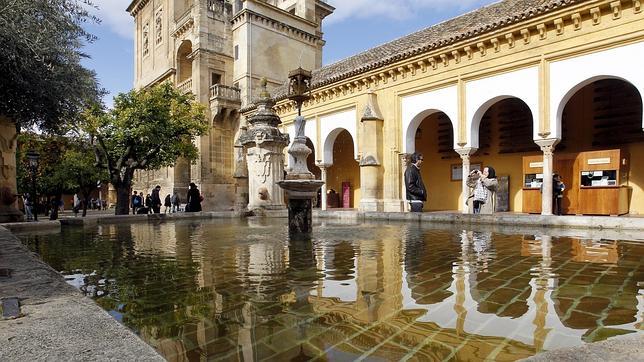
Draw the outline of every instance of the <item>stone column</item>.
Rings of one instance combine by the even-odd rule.
[[[406,198],[406,187],[404,174],[407,168],[410,164],[410,160],[411,154],[409,153],[400,153],[401,172],[401,199],[403,203],[402,211],[405,212],[409,211],[409,205]]]
[[[17,136],[16,127],[14,123],[5,118],[0,116],[0,222],[5,222],[24,221],[24,215],[17,209],[16,196],[17,191],[16,168],[16,142]]]
[[[370,91],[367,95],[367,101],[361,119],[363,134],[362,141],[362,146],[363,156],[360,161],[361,185],[361,198],[359,206],[360,211],[380,212],[384,210],[383,193],[383,183],[384,173],[381,165],[383,137],[383,126],[384,120],[380,112],[377,102],[376,94]]]
[[[456,149],[456,151],[460,156],[462,160],[462,201],[460,207],[463,214],[467,214],[470,213],[471,207],[471,202],[470,205],[466,205],[466,202],[469,196],[470,191],[467,182],[467,177],[470,172],[470,155],[474,153],[478,149],[469,147],[465,148]]]
[[[234,153],[235,161],[233,178],[235,179],[235,199],[234,210],[237,212],[241,212],[247,209],[249,201],[248,165],[247,164],[244,149],[238,138],[234,146]],[[240,132],[242,134],[247,131],[245,125],[241,127]]]
[[[321,210],[327,210],[327,171],[329,166],[325,164],[321,164],[317,166],[320,168],[321,172],[321,179],[324,183],[321,187]]]
[[[557,139],[544,139],[535,141],[540,147],[543,153],[543,169],[542,200],[542,215],[552,215],[553,205],[553,155],[555,147],[559,140]]]

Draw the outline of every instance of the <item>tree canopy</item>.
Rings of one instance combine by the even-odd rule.
[[[98,102],[104,93],[98,86],[95,73],[83,67],[80,62],[85,55],[81,50],[84,42],[92,42],[95,38],[83,29],[83,24],[98,20],[86,10],[94,5],[88,0],[0,0],[0,47],[2,54],[0,58],[0,116],[4,115],[21,127],[36,126],[46,131],[59,132],[65,122],[74,121],[90,103]]]
[[[106,171],[96,166],[91,145],[88,139],[66,137],[53,135],[39,135],[31,133],[21,133],[18,140],[19,148],[17,155],[18,172],[17,176],[19,193],[24,193],[36,191],[39,196],[52,197],[58,200],[62,194],[73,194],[78,192],[87,200],[93,191],[98,188],[98,183],[108,181],[108,176]],[[31,169],[26,155],[26,151],[37,151],[40,156],[38,166],[35,170],[36,182],[36,190],[33,190]]]
[[[94,140],[97,164],[109,171],[110,181],[117,189],[117,214],[128,213],[128,199],[134,170],[152,170],[174,165],[179,157],[194,161],[198,156],[198,150],[193,141],[195,137],[205,134],[208,129],[204,106],[196,101],[191,93],[184,94],[167,82],[157,86],[128,92],[115,97],[114,109],[105,112],[95,107],[86,113],[84,129]]]

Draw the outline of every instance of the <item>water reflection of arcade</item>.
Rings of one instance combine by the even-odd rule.
[[[145,329],[141,335],[169,360],[189,360],[218,357],[249,361],[269,357],[281,360],[312,357],[324,352],[329,356],[360,355],[370,350],[376,358],[398,359],[415,350],[416,357],[429,360],[450,358],[459,359],[475,358],[514,359],[526,357],[543,350],[575,345],[641,329],[643,305],[636,280],[641,273],[639,262],[629,255],[629,244],[546,236],[508,236],[483,232],[426,231],[417,226],[379,228],[378,242],[367,238],[358,242],[345,241],[341,232],[318,244],[261,243],[224,245],[213,243],[175,245],[182,259],[199,261],[200,270],[194,281],[198,299],[174,306],[184,319],[178,338],[164,338],[157,328]],[[446,247],[432,247],[432,240],[452,239]],[[218,230],[224,237],[237,231],[222,225]],[[262,240],[262,225],[257,225],[257,239]],[[177,228],[177,234],[194,232]],[[596,281],[602,284],[594,290]]]

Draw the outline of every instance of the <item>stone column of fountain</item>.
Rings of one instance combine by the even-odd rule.
[[[303,102],[309,99],[311,73],[301,68],[289,72],[289,85],[288,98],[296,102],[298,114],[295,120],[295,138],[288,152],[292,157],[294,163],[283,181],[277,183],[287,192],[288,200],[289,235],[305,235],[312,233],[312,200],[317,194],[318,189],[323,185],[323,181],[317,180],[307,167],[307,157],[312,152],[306,145],[306,138],[304,134],[306,120],[301,114],[301,107]]]
[[[273,110],[274,102],[266,88],[267,83],[266,79],[262,79],[262,91],[260,95],[260,99],[256,101],[257,105],[257,112],[248,119],[249,127],[239,138],[239,143],[244,149],[246,153],[246,161],[248,169],[248,210],[264,209],[271,210],[284,209],[284,192],[276,183],[283,179],[284,165],[284,157],[283,150],[289,143],[289,135],[281,133],[278,127],[281,122],[280,118]]]

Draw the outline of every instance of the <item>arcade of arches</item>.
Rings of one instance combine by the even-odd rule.
[[[311,100],[305,102],[301,112],[313,125],[310,137],[316,151],[311,157],[323,170],[320,177],[337,192],[343,181],[351,181],[351,207],[367,211],[402,211],[408,208],[405,198],[403,175],[410,154],[421,151],[425,159],[421,171],[430,196],[424,211],[469,211],[465,201],[470,192],[463,179],[472,168],[493,166],[501,182],[495,210],[551,215],[553,211],[553,173],[560,174],[565,185],[562,213],[577,215],[644,215],[644,119],[641,99],[644,92],[644,70],[632,63],[644,53],[644,11],[630,3],[583,2],[556,14],[545,14],[535,24],[527,20],[516,25],[524,29],[504,27],[482,35],[475,44],[465,36],[461,42],[408,54],[394,60],[388,58],[345,74],[343,68],[368,55],[360,54],[313,72]],[[275,109],[283,122],[283,130],[291,127],[295,112],[293,105],[286,99],[277,102]],[[339,128],[347,129],[346,140],[339,136],[332,160],[327,160],[326,141]],[[395,42],[378,47],[374,54],[389,51],[400,44]],[[339,147],[350,139],[357,150],[351,152],[351,146]],[[559,22],[564,19],[577,18],[579,22]],[[374,208],[363,208],[367,199]]]
[[[563,212],[569,214],[578,214],[573,190],[580,187],[573,161],[580,152],[619,149],[623,157],[622,161],[631,165],[644,164],[644,133],[641,126],[642,118],[642,99],[636,88],[626,81],[615,79],[604,79],[587,84],[575,92],[565,105],[562,117],[562,138],[555,146],[556,152],[553,172],[559,174],[570,191],[565,194]],[[498,204],[497,211],[526,212],[524,196],[524,173],[522,169],[523,159],[530,156],[541,157],[542,153],[532,136],[534,125],[533,115],[528,105],[519,98],[508,97],[492,103],[484,112],[479,124],[479,147],[469,156],[472,167],[493,166],[499,176],[509,180],[507,192],[508,198],[505,210]],[[452,171],[461,167],[461,159],[453,146],[454,136],[453,124],[448,115],[440,111],[434,111],[425,116],[413,132],[415,151],[423,154],[425,160],[421,172],[429,193],[429,199],[425,206],[425,211],[459,210],[459,205],[463,199],[461,183],[453,178]],[[345,130],[338,135],[333,146],[333,164],[326,167],[327,188],[341,194],[343,182],[351,186],[351,203],[345,206],[342,201],[327,201],[329,208],[346,207],[357,208],[360,197],[360,168],[353,158],[353,141],[351,135]],[[634,167],[624,169],[622,182],[629,190],[629,211],[634,214],[644,213],[644,172]],[[317,169],[314,151],[309,158],[309,169]],[[315,145],[308,139],[309,147],[315,151]],[[321,178],[323,173],[316,173],[316,177]]]

